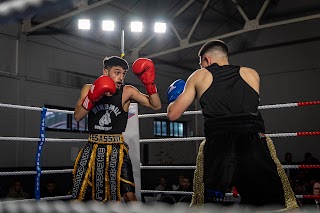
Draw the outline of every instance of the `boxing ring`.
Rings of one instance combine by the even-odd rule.
[[[146,207],[141,204],[137,204],[132,209],[130,204],[123,206],[110,203],[107,211],[104,205],[93,202],[89,202],[85,204],[80,202],[69,204],[61,200],[70,200],[71,195],[41,198],[40,183],[40,179],[41,175],[54,174],[72,173],[73,169],[51,170],[41,170],[41,156],[43,147],[46,142],[55,142],[59,143],[74,142],[87,142],[87,139],[75,139],[45,138],[45,116],[47,112],[57,112],[69,114],[73,114],[73,111],[26,106],[7,104],[0,103],[0,108],[4,108],[37,111],[41,112],[39,137],[28,138],[26,137],[13,137],[1,136],[0,141],[38,142],[35,158],[35,171],[29,171],[0,172],[0,176],[35,175],[34,199],[14,200],[10,201],[4,200],[0,203],[0,212],[24,212],[28,209],[32,212],[30,209],[40,211],[54,204],[54,212],[64,212],[68,211],[77,212],[146,212],[150,211],[150,206]],[[135,180],[137,186],[136,191],[137,196],[141,201],[141,195],[148,193],[158,193],[166,195],[177,194],[192,196],[193,192],[174,191],[141,190],[140,174],[140,170],[158,170],[167,169],[172,170],[186,169],[194,170],[196,166],[142,166],[140,162],[138,166],[133,164]],[[205,137],[166,138],[148,139],[139,139],[139,129],[130,130],[128,134],[136,134],[134,139],[136,146],[147,143],[175,142],[186,141],[203,141]],[[259,106],[259,110],[286,108],[295,107],[305,107],[313,105],[320,105],[320,101],[311,101],[307,102],[300,102],[294,103],[278,104]],[[272,138],[281,137],[300,137],[305,136],[320,135],[320,131],[305,131],[301,132],[276,133],[266,134],[264,135]],[[133,104],[136,108],[131,109],[131,104],[129,109],[133,110],[136,118],[131,125],[135,125],[139,128],[139,119],[161,117],[167,116],[167,113],[161,113],[138,115],[137,104]],[[283,169],[319,169],[320,165],[283,165]],[[300,199],[320,199],[320,196],[308,195],[295,195]],[[227,192],[225,198],[229,201],[240,195]],[[201,114],[201,111],[186,111],[183,116]],[[140,156],[139,149],[133,148],[134,152],[137,152],[135,156],[139,156],[137,160],[140,161]],[[192,210],[182,205],[178,208],[185,208],[185,213]],[[49,203],[35,201],[47,201],[52,200],[57,202]],[[162,210],[169,207],[160,205]],[[130,151],[133,145],[129,141]]]

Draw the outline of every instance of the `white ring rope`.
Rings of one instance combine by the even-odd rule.
[[[193,192],[183,191],[175,191],[177,190],[172,191],[168,191],[152,190],[141,190],[141,193],[152,193],[159,194],[157,193],[162,194],[170,194],[185,195],[193,195]],[[225,193],[225,196],[228,197],[234,196],[234,194],[232,193]]]
[[[159,194],[157,193],[162,194],[170,194],[187,195],[193,195],[193,192],[181,191],[167,191],[151,190],[141,190],[141,193],[152,193]],[[297,199],[298,198],[306,198],[309,196],[307,195],[295,195]],[[232,193],[225,193],[226,198],[227,197],[231,197],[235,195]]]
[[[5,176],[22,175],[33,175],[38,173],[35,171],[15,171],[13,172],[0,172],[0,176]],[[43,170],[42,169],[41,174],[57,174],[66,173],[70,173],[74,170],[72,169],[64,169],[62,170]]]
[[[168,191],[152,190],[141,190],[141,193],[158,193],[162,194],[160,193],[167,194],[178,194],[182,195],[180,194],[187,195],[192,195],[193,193],[194,192],[180,191]]]
[[[141,169],[194,169],[197,167],[195,166],[140,166]],[[316,169],[320,168],[320,165],[283,165],[281,166],[285,169]]]
[[[170,194],[187,195],[192,195],[193,193],[194,192],[180,191],[167,191],[151,190],[141,190],[141,193],[153,193],[158,194],[156,193],[163,194]],[[225,193],[226,198],[227,197],[231,197],[235,195],[232,193]],[[303,195],[296,195],[296,198],[305,198],[305,196]]]
[[[164,142],[176,142],[197,141],[201,141],[205,140],[205,137],[188,137],[184,138],[163,138],[153,139],[155,138],[149,139],[140,139],[139,142],[142,143]],[[265,136],[274,137],[286,137],[305,136],[316,135],[320,135],[320,134],[319,130],[315,132],[306,132],[286,133],[280,133],[264,134]],[[0,141],[20,141],[37,142],[41,139],[40,138],[36,138],[18,137],[0,137]],[[46,141],[51,142],[87,142],[87,139],[70,139],[50,138],[46,138]]]
[[[9,108],[20,109],[36,111],[42,111],[42,108],[38,107],[24,106],[18,105],[6,104],[0,103],[0,107]],[[51,109],[47,108],[47,111],[50,112],[60,112],[68,114],[74,114],[74,111],[67,110]]]
[[[303,106],[316,105],[320,104],[320,101],[312,101],[308,102],[300,102],[294,103],[278,104],[266,105],[258,106],[258,109],[270,109],[283,108],[296,107]],[[138,115],[138,118],[143,118],[158,117],[162,117],[167,115],[167,113],[153,113],[155,114],[150,114]],[[200,110],[198,111],[187,111],[182,114],[184,115],[191,115],[202,114],[202,111]]]
[[[272,138],[273,137],[293,137],[297,136],[297,133],[273,133],[271,134],[266,134],[264,135]]]
[[[307,102],[303,102],[289,103],[281,104],[263,105],[258,107],[258,109],[268,109],[285,108],[302,106],[319,105],[320,101],[311,101]],[[21,109],[38,111],[42,111],[42,108],[38,107],[24,106],[19,105],[7,104],[0,103],[0,107],[10,108]],[[138,118],[159,117],[162,117],[167,115],[167,113],[157,113],[153,114],[150,114],[138,115]],[[52,112],[61,112],[69,114],[74,114],[74,111],[66,110],[51,109],[47,108],[47,111]],[[186,111],[182,114],[184,115],[189,115],[202,114],[201,110],[197,111]]]
[[[284,104],[278,104],[266,105],[258,106],[259,111],[261,109],[270,109],[285,108],[297,107],[300,105],[297,103],[288,103]]]
[[[20,200],[5,200],[0,202],[1,206],[2,204],[15,203],[32,202],[35,202],[35,199],[22,199]],[[46,200],[44,201],[53,200],[58,200],[71,199],[72,197],[72,195],[66,195],[64,196],[60,196],[50,197],[46,197],[40,199],[42,200]],[[1,210],[0,212],[2,212]]]
[[[37,142],[41,139],[39,138],[34,138],[18,137],[0,137],[0,141],[22,141]],[[48,142],[86,142],[89,140],[85,139],[67,139],[51,138],[46,138],[45,141]]]
[[[195,166],[140,166],[141,169],[194,169],[197,167]]]
[[[200,141],[205,140],[205,137],[188,137],[184,138],[163,138],[153,139],[155,138],[149,139],[140,139],[139,142],[142,143],[162,142],[175,142],[196,141]],[[297,133],[280,133],[264,134],[265,136],[274,137],[289,137],[302,136],[315,135],[320,133],[318,132],[308,132],[311,134],[300,135],[296,132]],[[38,142],[40,138],[36,138],[16,137],[0,137],[0,141],[27,141]],[[46,138],[45,140],[49,142],[87,142],[87,139],[70,139],[50,138]]]
[[[140,169],[194,169],[197,167],[195,166],[140,166]],[[320,165],[283,165],[281,166],[285,169],[319,169]],[[36,171],[15,171],[11,172],[0,172],[0,176],[4,176],[23,175],[32,175],[36,174]],[[60,170],[44,170],[40,173],[43,174],[49,174],[68,173],[72,173],[73,169],[64,169]]]
[[[139,141],[140,143],[144,143],[161,142],[179,142],[183,141],[181,142],[192,141],[201,141],[205,140],[205,137],[187,137],[185,138],[165,138],[149,139],[140,139]]]
[[[62,196],[48,197],[41,198],[41,200],[56,200],[71,199],[72,197],[72,195],[65,195],[67,196]]]
[[[153,139],[155,138],[149,139],[140,139],[139,142],[142,143],[147,143],[160,142],[164,142],[168,141],[168,142],[191,141],[201,141],[205,140],[205,137],[187,137],[185,138],[161,138]],[[271,134],[264,134],[265,136],[272,137],[293,137],[298,136],[298,133],[273,133]]]
[[[162,194],[166,194],[183,195],[193,195],[193,192],[183,191],[169,191],[151,190],[141,190],[141,193],[148,194],[146,193]],[[44,201],[49,201],[49,200],[53,201],[54,200],[59,200],[70,199],[73,197],[70,195],[67,195],[63,196],[47,197],[41,198],[41,201],[46,200]],[[2,204],[13,203],[18,203],[29,202],[33,202],[36,200],[32,199],[23,199],[21,200],[8,200],[0,202],[1,206]],[[309,195],[295,195],[297,199],[298,198],[305,198]],[[225,196],[228,197],[232,197],[235,195],[232,193],[225,193]]]

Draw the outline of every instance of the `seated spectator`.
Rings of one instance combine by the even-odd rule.
[[[179,185],[176,191],[183,191],[190,192],[192,191],[191,182],[190,178],[183,176],[185,177],[182,177]],[[185,202],[190,203],[192,198],[192,195],[182,194],[176,194],[175,196],[175,200],[178,202]]]
[[[295,163],[293,161],[293,157],[291,152],[286,152],[288,153],[285,153],[284,161],[281,163],[284,165],[294,165]]]
[[[155,188],[155,190],[160,191],[170,191],[170,187],[167,185],[167,181],[166,177],[160,177],[159,179],[159,183]],[[155,193],[155,196],[157,200],[160,200],[162,194],[160,193]]]
[[[183,175],[179,175],[178,178],[178,179],[177,183],[173,184],[172,186],[172,190],[175,190],[173,191],[177,190],[181,182],[183,177],[185,177]]]
[[[191,184],[191,182],[189,178],[184,176],[181,178],[181,179],[180,183],[176,191],[192,191]]]
[[[9,189],[9,193],[7,194],[7,198],[18,199],[25,199],[29,198],[29,194],[25,192],[24,192],[23,188],[22,181],[18,179],[15,179],[13,183],[12,184]]]
[[[56,187],[56,182],[55,180],[51,178],[52,179],[48,179],[45,185],[44,189],[41,194],[41,197],[54,197],[58,195]]]
[[[318,158],[317,160],[315,157],[314,158],[310,152],[306,152],[308,153],[305,153],[303,162],[301,163],[304,165],[310,165],[319,164]]]
[[[166,177],[160,177],[159,179],[159,183],[155,188],[155,190],[164,191],[170,190],[170,188],[167,184],[167,180]]]
[[[302,212],[320,212],[320,199],[304,199],[303,202],[302,208]],[[318,181],[314,181],[312,189],[312,193],[311,194],[316,196],[320,196],[320,181],[316,180]]]
[[[297,163],[293,162],[293,156],[291,152],[287,152],[285,155],[284,160],[284,162],[282,162],[282,165],[294,165]],[[289,169],[285,169],[286,175],[287,173],[288,178],[295,178],[297,174],[295,170]]]

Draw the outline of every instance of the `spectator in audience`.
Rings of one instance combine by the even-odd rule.
[[[304,156],[304,159],[301,164],[306,165],[317,165],[319,164],[319,160],[313,156],[310,152],[306,152]],[[320,177],[320,170],[318,169],[312,169],[310,170],[309,168],[307,176],[308,175],[312,177],[316,177],[314,178],[319,179]]]
[[[160,191],[169,191],[170,189],[167,184],[167,178],[165,177],[160,177],[159,179],[159,183],[155,188],[155,190]],[[156,193],[155,196],[157,200],[161,200],[160,199],[162,195],[161,193]]]
[[[25,199],[29,198],[29,194],[25,192],[24,193],[22,181],[18,179],[15,179],[13,183],[12,184],[9,189],[9,193],[7,194],[7,198],[12,199]]]
[[[183,176],[181,179],[178,189],[175,191],[183,191],[190,192],[192,191],[191,182],[190,178]],[[175,196],[175,200],[178,202],[184,202],[191,203],[192,195],[184,194],[176,194]]]
[[[177,191],[192,191],[190,178],[183,176],[181,179],[180,183],[177,189]]]
[[[294,189],[295,194],[299,195],[303,195],[307,194],[306,187],[305,188],[305,183],[303,182],[297,182]]]
[[[318,158],[317,160],[315,157],[314,158],[310,152],[306,152],[308,153],[305,153],[303,162],[301,163],[304,165],[308,165],[319,164]]]
[[[155,188],[155,190],[162,191],[170,190],[170,189],[167,184],[167,178],[165,177],[160,177],[159,179],[159,183]]]
[[[289,152],[285,153],[285,155],[284,162],[281,163],[284,165],[292,165],[296,163],[293,163],[293,157],[291,152]]]
[[[314,177],[310,177],[310,179],[306,185],[306,190],[309,194],[313,194],[313,188],[316,181],[317,183],[317,179]]]
[[[303,184],[308,182],[310,178],[310,169],[300,169],[297,171],[296,182],[303,183]]]
[[[303,203],[302,210],[305,210],[302,212],[320,212],[320,199],[316,198],[317,199],[305,199]],[[318,180],[313,182],[312,195],[316,196],[320,196],[320,181]]]
[[[51,179],[48,179],[45,185],[45,187],[43,191],[43,193],[41,193],[42,197],[54,197],[58,195],[56,187],[56,181],[54,179],[50,178]]]
[[[282,165],[294,165],[297,163],[293,162],[293,156],[291,152],[287,152],[286,154],[285,152],[284,162],[282,162]],[[295,178],[296,176],[296,171],[295,171],[291,169],[285,169],[286,175],[287,173],[288,178]]]
[[[185,176],[180,174],[178,177],[178,182],[172,185],[172,190],[175,190],[173,191],[177,190],[181,183],[182,179],[182,178]]]

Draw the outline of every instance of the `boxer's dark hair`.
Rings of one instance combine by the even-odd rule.
[[[213,40],[204,44],[200,49],[198,53],[198,56],[201,57],[206,53],[210,51],[219,51],[223,53],[228,57],[228,48],[226,44],[221,40]]]
[[[110,56],[112,57],[107,57],[103,60],[103,64],[104,68],[108,70],[112,67],[115,66],[119,66],[123,68],[124,70],[128,70],[129,68],[129,66],[126,60],[120,57],[116,56]]]

